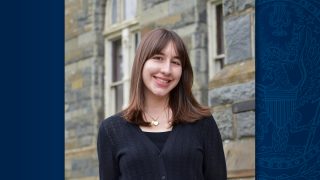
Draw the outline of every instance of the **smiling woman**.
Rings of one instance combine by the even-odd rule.
[[[97,147],[98,151],[100,179],[104,180],[111,179],[116,180],[159,179],[208,180],[215,179],[219,180],[226,179],[226,166],[220,133],[208,107],[201,106],[195,99],[192,93],[193,73],[189,57],[182,39],[175,32],[164,29],[155,29],[144,36],[137,50],[132,69],[130,102],[128,107],[123,111],[108,118],[102,122],[99,130]]]
[[[176,52],[173,42],[169,42],[166,46],[160,53],[153,56],[145,62],[142,74],[143,82],[146,86],[145,93],[146,99],[158,98],[153,96],[160,96],[168,100],[169,92],[176,86],[180,80],[182,69],[181,64]]]

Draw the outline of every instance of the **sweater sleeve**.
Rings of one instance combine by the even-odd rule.
[[[215,121],[212,116],[211,117],[205,120],[206,121],[204,127],[203,126],[204,131],[203,131],[205,136],[204,139],[205,146],[204,168],[204,172],[205,180],[223,180],[227,179],[226,166],[225,158],[224,153],[221,136],[219,130]]]
[[[108,134],[108,133],[105,126],[104,127],[104,123],[103,122],[100,126],[98,133],[97,146],[98,157],[99,163],[99,174],[100,180],[118,180],[119,175],[119,171],[118,164],[117,164],[113,155],[112,148],[112,140]]]

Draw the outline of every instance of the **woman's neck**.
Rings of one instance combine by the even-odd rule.
[[[147,96],[145,100],[145,111],[150,112],[157,112],[162,111],[168,108],[168,105],[169,101],[168,97],[157,97]]]
[[[144,131],[155,132],[161,132],[171,130],[172,128],[170,118],[171,120],[171,115],[172,113],[170,108],[168,104],[169,104],[169,96],[165,97],[154,96],[149,94],[149,97],[147,93],[145,97],[144,117],[147,121],[151,122],[151,126],[141,127],[143,126],[139,127]],[[156,122],[153,125],[152,123]]]

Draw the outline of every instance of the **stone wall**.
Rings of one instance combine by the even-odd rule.
[[[255,8],[254,0],[223,0],[224,22],[225,54],[225,66],[209,83],[209,104],[212,108],[214,117],[219,127],[224,143],[224,148],[227,161],[228,175],[228,179],[254,179],[255,173],[255,77],[254,40],[254,18]]]
[[[226,61],[226,65],[212,80],[208,76],[208,38],[207,15],[207,0],[184,0],[182,4],[180,0],[138,0],[140,5],[137,12],[141,35],[156,27],[164,27],[174,30],[183,38],[189,52],[195,76],[193,91],[198,100],[203,104],[208,104],[212,109],[223,138],[228,170],[228,179],[254,179],[255,154],[255,87],[254,32],[254,0],[223,0]],[[106,0],[65,0],[65,7],[65,180],[89,180],[98,179],[98,164],[96,150],[97,131],[100,120],[104,119],[104,40],[103,33]]]
[[[88,180],[93,179],[97,179],[98,171],[98,164],[96,152],[96,137],[99,120],[103,119],[103,74],[104,46],[102,33],[104,14],[104,1],[98,0],[66,0],[65,3],[65,179],[75,179],[79,180],[84,179]]]

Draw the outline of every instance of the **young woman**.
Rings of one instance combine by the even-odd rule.
[[[199,104],[192,94],[193,72],[186,48],[182,40],[175,32],[164,29],[155,29],[144,36],[137,50],[132,69],[130,102],[128,107],[123,111],[104,120],[100,127],[97,141],[100,180],[216,180],[226,180],[226,165],[222,143],[219,131],[209,109]]]

